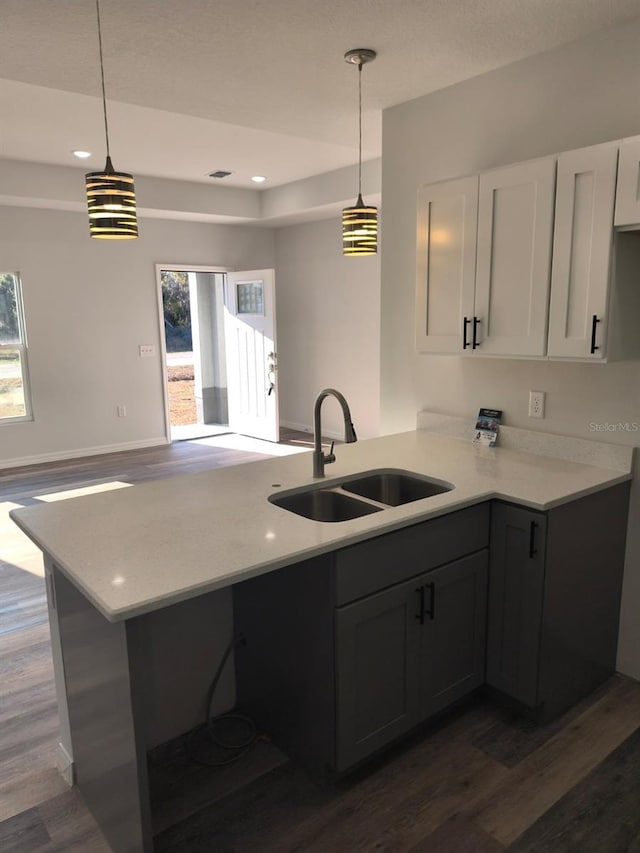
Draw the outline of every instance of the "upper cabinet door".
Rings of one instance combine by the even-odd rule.
[[[640,223],[640,136],[621,141],[620,149],[615,208],[614,226],[634,225]]]
[[[419,352],[444,353],[461,353],[465,352],[463,320],[467,318],[467,352],[470,352],[471,328],[474,301],[478,192],[478,177],[474,176],[421,187],[418,192],[416,312],[416,347]]]
[[[487,172],[480,176],[479,193],[476,285],[477,353],[494,354],[520,356],[540,356],[545,354],[552,237],[555,172],[555,158],[549,157]]]
[[[600,359],[605,356],[613,219],[618,151],[618,143],[609,143],[562,154],[558,158],[554,252],[551,293],[548,352],[549,357],[586,358]]]

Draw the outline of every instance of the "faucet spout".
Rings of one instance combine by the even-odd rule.
[[[324,477],[324,465],[335,461],[332,444],[329,454],[325,454],[322,449],[321,437],[322,433],[321,422],[321,408],[324,400],[328,395],[336,398],[342,409],[345,431],[345,443],[352,443],[357,441],[355,429],[351,419],[351,415],[348,404],[344,396],[338,391],[330,387],[320,392],[315,402],[314,409],[314,440],[313,463],[313,477]]]

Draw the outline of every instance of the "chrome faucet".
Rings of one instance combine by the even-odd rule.
[[[313,477],[324,477],[324,465],[333,463],[336,457],[333,452],[334,442],[332,441],[328,455],[323,452],[321,440],[321,409],[322,403],[327,396],[334,396],[338,401],[342,409],[345,428],[345,442],[350,444],[358,440],[354,429],[348,404],[344,396],[337,390],[330,388],[321,391],[316,399],[314,409],[314,441],[313,464]]]

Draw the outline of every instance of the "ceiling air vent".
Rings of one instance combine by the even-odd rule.
[[[221,178],[225,178],[232,174],[232,171],[220,170],[216,170],[216,171],[209,173],[209,177],[221,179]]]

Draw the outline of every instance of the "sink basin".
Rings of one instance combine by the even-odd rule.
[[[337,522],[349,520],[380,511],[382,508],[364,502],[339,492],[315,488],[291,494],[277,494],[269,496],[269,501],[274,504],[297,514],[316,521],[329,522]]]
[[[342,490],[391,506],[397,506],[450,491],[454,488],[451,484],[402,471],[377,471],[341,484]]]

